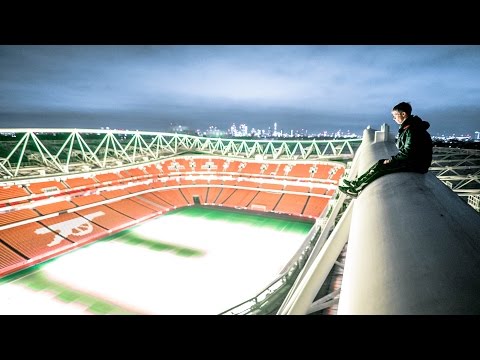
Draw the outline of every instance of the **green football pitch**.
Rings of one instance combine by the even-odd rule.
[[[58,257],[0,279],[0,314],[217,314],[254,296],[275,279],[301,245],[313,224],[309,222],[291,218],[243,212],[236,210],[213,207],[186,207],[169,212],[161,216]]]

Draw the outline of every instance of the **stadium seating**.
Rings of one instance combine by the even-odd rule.
[[[277,161],[273,162],[201,156],[179,156],[153,164],[88,174],[37,181],[20,185],[4,186],[0,188],[0,277],[40,262],[74,248],[102,238],[111,233],[119,231],[173,209],[196,204],[220,206],[317,218],[325,213],[329,200],[334,194],[339,181],[345,170],[343,165],[333,163]]]

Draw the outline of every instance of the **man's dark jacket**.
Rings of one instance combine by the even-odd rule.
[[[431,137],[427,130],[430,126],[429,122],[424,121],[419,117],[415,115],[411,115],[403,122],[398,131],[398,136],[396,144],[399,150],[398,154],[391,157],[391,165],[406,166],[415,172],[426,173],[432,162],[432,142]]]

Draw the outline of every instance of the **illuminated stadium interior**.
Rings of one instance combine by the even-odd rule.
[[[316,140],[281,141],[213,139],[177,134],[105,130],[39,129],[2,129],[1,134],[0,163],[0,186],[0,313],[105,314],[188,314],[261,313],[256,306],[285,293],[306,260],[330,217],[337,217],[346,206],[336,207],[338,182],[345,173],[362,139],[320,141]],[[273,313],[280,296],[272,307],[264,306],[264,313]]]
[[[300,246],[313,223],[269,217],[265,217],[213,208],[200,208],[191,206],[179,209],[68,253],[13,275],[11,281],[0,287],[0,313],[35,314],[217,314],[259,292],[280,273],[292,255]],[[27,294],[31,304],[25,305]]]

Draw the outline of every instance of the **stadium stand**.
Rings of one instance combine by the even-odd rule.
[[[158,163],[136,167],[52,179],[47,177],[43,180],[0,187],[0,277],[40,262],[74,248],[100,239],[113,232],[120,231],[170,210],[195,204],[220,206],[317,218],[323,214],[345,168],[334,163],[295,162],[291,163],[279,161],[272,162],[213,157],[178,156]]]

